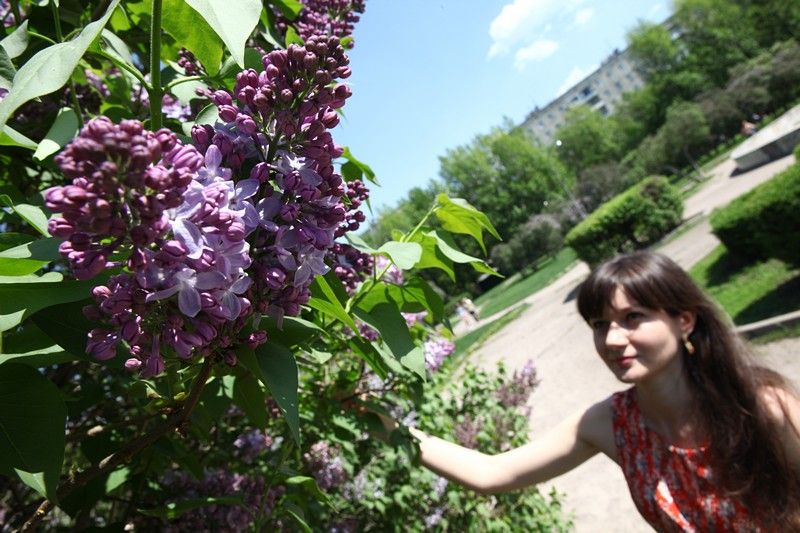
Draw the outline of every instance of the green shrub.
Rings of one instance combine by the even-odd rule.
[[[797,242],[800,232],[800,164],[795,164],[772,179],[733,201],[728,206],[715,210],[711,218],[712,230],[731,252],[744,258],[759,259],[773,257],[796,264],[800,263],[800,247]]]
[[[651,176],[608,201],[566,235],[565,244],[573,248],[582,260],[593,265],[620,252],[628,252],[645,247],[655,242],[680,223],[683,207],[679,192],[662,176]]]

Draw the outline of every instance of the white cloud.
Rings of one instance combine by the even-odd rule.
[[[489,58],[508,53],[517,43],[526,37],[537,33],[558,10],[564,6],[560,0],[514,0],[502,7],[500,14],[490,23],[489,34],[492,39],[492,43],[488,53]]]
[[[545,39],[540,39],[525,47],[516,51],[514,64],[516,68],[521,71],[530,62],[539,61],[548,57],[555,53],[559,46],[557,42]]]
[[[645,18],[648,19],[654,19],[661,14],[664,10],[664,6],[661,4],[654,4],[650,9],[647,14]]]
[[[586,68],[585,69],[577,66],[576,65],[568,75],[557,91],[557,96],[561,96],[565,92],[588,75],[597,69],[597,65]]]
[[[583,8],[576,13],[574,20],[574,24],[578,26],[584,25],[592,18],[594,14],[594,10],[591,8]]]

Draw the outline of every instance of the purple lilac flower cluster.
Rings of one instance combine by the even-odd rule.
[[[13,27],[16,23],[12,9],[11,4],[9,0],[0,0],[0,20],[4,28]],[[2,522],[0,519],[0,523]]]
[[[454,352],[455,348],[454,343],[442,337],[432,336],[424,343],[424,350],[425,364],[428,371],[434,372],[440,368],[446,358]]]
[[[315,275],[326,273],[330,269],[324,260],[334,244],[336,230],[345,219],[346,211],[342,200],[344,185],[341,176],[334,171],[332,160],[342,154],[342,148],[334,143],[328,130],[340,122],[336,111],[352,93],[346,85],[331,83],[338,78],[350,76],[349,62],[336,38],[311,37],[304,47],[293,45],[287,50],[273,51],[263,57],[264,71],[246,70],[238,74],[234,92],[216,91],[212,98],[218,108],[220,120],[215,126],[195,126],[191,134],[196,145],[204,152],[213,148],[222,154],[224,164],[238,173],[249,173],[249,178],[238,182],[247,184],[248,196],[241,197],[245,204],[253,206],[253,222],[247,226],[248,231],[256,230],[253,237],[253,261],[254,293],[258,311],[275,316],[279,321],[285,315],[297,315],[310,296],[309,286]]]
[[[531,394],[539,382],[535,365],[533,360],[528,360],[521,370],[514,372],[511,379],[495,392],[501,404],[506,407],[523,407],[527,402]]]
[[[349,201],[349,209],[343,222],[338,229],[336,235],[338,237],[343,236],[345,233],[358,230],[360,226],[365,220],[365,214],[361,211],[360,207],[369,197],[369,190],[361,180],[355,180],[347,183],[347,188],[346,195]]]
[[[248,464],[252,464],[258,456],[268,449],[274,444],[274,440],[262,430],[258,429],[253,429],[243,433],[237,437],[233,444],[236,449],[235,454],[238,457],[244,462]]]
[[[347,480],[347,476],[344,466],[344,462],[338,449],[325,441],[317,441],[303,456],[319,487],[323,490],[328,490],[342,485]]]
[[[187,48],[182,48],[178,51],[177,58],[177,64],[184,69],[184,73],[188,76],[193,76],[202,74],[204,72],[201,64],[197,60],[195,56]]]
[[[398,285],[403,285],[405,281],[402,270],[392,263],[389,259],[381,255],[377,255],[375,261],[375,268],[377,273],[385,272],[383,273],[382,280],[388,283]]]
[[[283,486],[270,487],[267,491],[264,476],[256,475],[250,476],[230,472],[225,469],[205,470],[204,479],[198,480],[186,472],[167,472],[161,484],[166,493],[166,499],[177,501],[214,497],[233,496],[242,498],[242,505],[209,505],[192,509],[171,520],[167,523],[144,517],[134,526],[140,526],[144,530],[157,530],[167,532],[200,531],[243,531],[251,528],[256,517],[270,515],[278,500],[286,490]]]
[[[374,261],[372,255],[360,251],[349,244],[335,243],[329,253],[335,274],[342,282],[347,292],[352,295],[363,280],[367,276],[373,271]]]
[[[244,296],[252,281],[244,271],[250,264],[242,197],[248,193],[230,180],[230,170],[219,168],[220,153],[209,149],[205,158],[192,146],[180,144],[173,133],[165,129],[152,134],[137,121],[124,121],[117,126],[103,116],[87,123],[78,136],[55,160],[65,175],[73,180],[70,185],[48,189],[45,194],[47,206],[60,215],[49,220],[49,233],[64,240],[60,248],[78,279],[88,279],[119,263],[111,260],[112,254],[127,252],[127,272],[111,277],[106,285],[95,287],[93,294],[96,305],[85,308],[87,317],[103,324],[90,332],[87,352],[101,360],[115,356],[118,343],[125,340],[132,356],[126,362],[127,369],[140,370],[144,376],[155,376],[164,370],[162,351],[166,349],[183,359],[209,353],[212,342],[224,349],[235,340],[224,333],[238,330],[250,308],[250,301]]]
[[[359,15],[365,11],[365,0],[300,0],[304,7],[293,24],[297,29],[299,35],[305,40],[315,35],[331,35],[341,39],[352,35],[355,23],[359,21]],[[288,20],[277,12],[278,20],[277,26],[280,31],[285,33],[288,26]]]

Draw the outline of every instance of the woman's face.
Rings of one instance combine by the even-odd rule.
[[[596,350],[609,368],[620,381],[627,383],[642,383],[662,375],[674,375],[681,372],[681,338],[684,332],[690,333],[695,321],[690,313],[683,313],[674,318],[662,310],[654,310],[642,306],[628,296],[621,288],[617,288],[610,303],[603,312],[603,316],[588,321],[593,330]]]

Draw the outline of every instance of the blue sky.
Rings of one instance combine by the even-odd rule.
[[[666,0],[366,0],[366,10],[354,32],[356,44],[350,55],[353,74],[348,80],[354,93],[345,106],[345,118],[333,134],[337,143],[349,146],[354,155],[372,167],[383,186],[371,186],[372,209],[395,206],[411,187],[424,185],[438,174],[439,156],[502,123],[506,117],[518,125],[536,105],[543,106],[596,68],[616,48],[625,48],[625,34],[640,20],[659,22],[667,17],[672,5]]]

